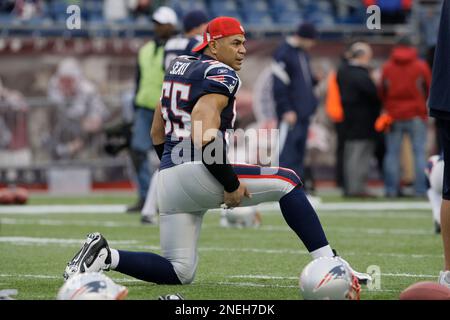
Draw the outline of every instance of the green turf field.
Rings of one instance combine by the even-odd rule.
[[[136,280],[113,271],[106,274],[129,289],[128,299],[156,299],[159,295],[179,292],[189,299],[261,299],[290,300],[301,299],[298,287],[298,277],[302,269],[310,260],[309,255],[292,231],[288,228],[279,212],[266,210],[263,214],[263,225],[257,229],[226,229],[219,227],[219,213],[208,213],[205,218],[199,245],[200,262],[194,283],[186,286],[160,286]],[[58,290],[63,283],[62,274],[66,264],[80,247],[86,234],[95,231],[103,233],[112,247],[117,249],[159,252],[159,231],[157,226],[141,226],[138,215],[121,213],[109,214],[102,213],[80,214],[14,214],[1,211],[0,216],[0,289],[18,289],[17,299],[54,299]],[[441,238],[434,233],[430,210],[422,209],[398,210],[333,210],[329,208],[318,212],[331,245],[358,270],[364,272],[369,265],[378,265],[381,271],[380,287],[374,291],[363,287],[361,299],[397,299],[400,292],[412,283],[420,281],[435,281],[443,262]],[[134,201],[130,195],[93,195],[85,198],[58,198],[43,196],[31,197],[29,205],[62,204],[129,204]],[[333,198],[325,199],[325,203],[337,200]]]

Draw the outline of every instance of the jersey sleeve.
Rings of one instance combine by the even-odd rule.
[[[234,70],[225,65],[220,63],[211,65],[205,70],[204,74],[203,85],[203,89],[205,93],[215,93],[224,95],[231,98],[235,95],[239,88],[240,84],[240,80],[238,76]]]

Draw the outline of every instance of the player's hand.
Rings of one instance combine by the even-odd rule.
[[[282,116],[282,119],[283,121],[288,123],[291,127],[295,125],[297,121],[297,115],[295,111],[287,111],[289,112],[285,112]]]
[[[224,192],[224,202],[226,206],[226,207],[230,208],[231,207],[235,207],[239,206],[241,202],[243,197],[247,197],[250,198],[252,197],[247,188],[246,185],[241,182],[238,188],[233,192],[229,193],[225,191]]]

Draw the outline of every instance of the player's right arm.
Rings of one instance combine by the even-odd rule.
[[[220,114],[227,105],[228,101],[228,97],[221,94],[208,94],[203,96],[198,100],[191,113],[192,137],[194,146],[200,149],[213,140],[217,136],[221,121],[220,118]]]
[[[161,103],[159,102],[155,110],[150,135],[151,133],[152,142],[155,150],[158,155],[159,159],[161,159],[163,151],[164,151],[165,135],[164,122],[161,111]]]
[[[228,103],[228,97],[221,94],[208,94],[203,96],[198,100],[191,113],[192,135],[192,140],[196,149],[203,149],[215,140],[218,135],[219,128],[221,123],[220,117],[221,113]],[[229,207],[235,207],[239,205],[244,196],[251,197],[245,185],[239,181],[230,164],[224,163],[218,163],[208,164],[204,162],[206,167],[221,184],[224,185],[224,203]]]

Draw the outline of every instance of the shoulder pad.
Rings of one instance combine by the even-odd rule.
[[[204,78],[210,80],[214,81],[221,84],[227,88],[231,94],[235,89],[237,85],[239,85],[240,80],[238,76],[234,70],[230,67],[225,64],[219,62],[208,66],[204,73]]]

